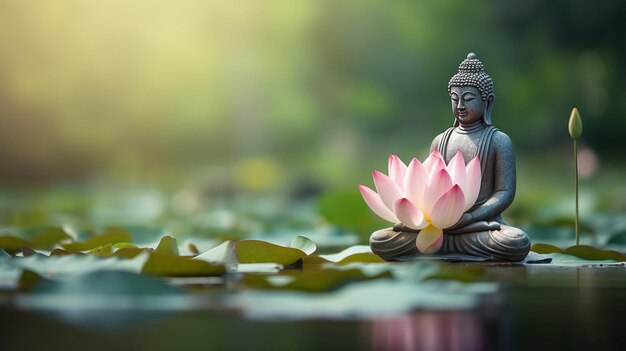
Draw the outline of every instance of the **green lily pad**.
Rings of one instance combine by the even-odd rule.
[[[9,235],[0,236],[0,248],[4,249],[8,253],[13,255],[21,251],[21,247],[28,246],[31,244],[29,242],[21,238]]]
[[[158,245],[155,250],[155,252],[163,254],[169,254],[178,256],[179,255],[179,251],[177,241],[174,237],[169,236],[165,235],[167,236],[162,237]]]
[[[570,247],[562,251],[563,254],[575,256],[581,258],[588,260],[614,260],[620,262],[626,262],[626,256],[622,253],[616,251],[610,250],[604,250],[596,248],[591,246],[583,245],[579,245]]]
[[[64,240],[73,239],[63,228],[56,227],[47,229],[35,235],[31,241],[31,247],[34,249],[47,250]]]
[[[336,264],[343,265],[353,263],[383,263],[385,261],[373,253],[368,245],[354,245],[338,253],[334,254],[321,255],[318,257],[311,257],[302,261],[305,264],[336,263]]]
[[[226,271],[224,265],[215,265],[199,260],[195,260],[191,258],[172,255],[154,252],[143,266],[142,273],[151,275],[162,276],[207,276],[224,274]]]
[[[617,251],[609,250],[605,250],[586,245],[575,245],[565,249],[561,249],[555,246],[547,244],[538,243],[531,246],[531,250],[538,253],[545,254],[558,253],[566,255],[573,256],[586,260],[595,261],[613,260],[619,262],[626,262],[626,255]]]
[[[64,279],[64,278],[87,273],[100,270],[118,270],[129,271],[139,273],[148,258],[148,253],[133,259],[123,259],[112,257],[101,257],[97,255],[93,255],[78,253],[72,253],[64,256],[54,255],[49,256],[41,255],[35,255],[27,257],[2,258],[0,264],[3,268],[4,276],[0,281],[0,285],[11,285],[13,278],[16,283],[23,270],[29,270],[45,278],[55,279],[59,278]],[[10,280],[3,281],[5,278]]]
[[[307,255],[304,251],[296,248],[281,246],[266,242],[257,240],[241,240],[235,244],[237,254],[240,263],[278,263],[284,266],[288,266],[296,262]]]
[[[137,256],[142,253],[151,253],[153,249],[145,248],[140,248],[136,247],[134,248],[130,247],[128,248],[121,248],[115,251],[112,255],[112,256],[124,258],[133,258]]]
[[[131,242],[131,234],[125,231],[117,229],[113,229],[105,232],[101,234],[90,237],[89,239],[83,242],[77,242],[63,245],[64,248],[69,251],[85,251],[109,244],[114,244],[122,242]]]
[[[237,256],[235,245],[232,241],[228,240],[218,246],[206,251],[203,253],[193,258],[193,259],[197,260],[201,260],[209,263],[216,264],[236,264],[239,262]]]
[[[50,256],[62,256],[75,254],[76,255],[84,255],[84,253],[78,252],[69,251],[64,249],[56,248],[51,251]]]
[[[138,246],[132,243],[126,242],[119,242],[121,243],[117,243],[113,244],[113,248],[119,249],[130,248],[138,248]]]
[[[314,252],[315,252],[317,248],[314,242],[308,238],[303,236],[296,236],[293,240],[290,246],[291,248],[295,248],[300,250],[304,252],[306,255],[310,255]]]
[[[299,273],[292,279],[285,277],[287,282],[286,284],[277,283],[276,277],[270,277],[259,275],[250,275],[243,279],[243,284],[249,287],[263,289],[296,290],[310,292],[323,292],[331,290],[352,282],[391,277],[391,273],[386,272],[373,276],[366,275],[359,269],[335,270],[337,269],[324,269],[318,270],[306,271]]]
[[[93,249],[88,252],[88,254],[91,254],[103,256],[112,256],[113,254],[113,246],[110,244],[106,244],[108,245],[101,246]]]
[[[536,243],[531,246],[530,250],[540,254],[558,253],[562,253],[563,249],[553,245],[541,243]]]

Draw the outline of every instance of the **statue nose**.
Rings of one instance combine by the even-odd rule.
[[[457,106],[456,108],[460,110],[465,109],[465,107],[462,101],[463,100],[459,100],[458,104],[457,102]]]

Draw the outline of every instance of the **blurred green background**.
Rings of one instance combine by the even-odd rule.
[[[622,1],[418,1],[307,0],[237,1],[2,1],[0,5],[0,156],[1,207],[5,225],[63,224],[69,214],[111,215],[104,222],[126,222],[126,215],[136,210],[142,214],[127,221],[150,224],[165,213],[202,213],[205,202],[245,194],[252,196],[298,198],[327,193],[325,213],[344,213],[330,222],[354,222],[361,212],[348,213],[355,205],[364,208],[355,184],[371,185],[370,170],[386,168],[388,154],[424,158],[433,137],[452,124],[446,84],[468,52],[476,52],[495,82],[494,124],[511,137],[518,153],[518,198],[509,213],[512,218],[536,220],[546,209],[570,219],[573,211],[572,145],[566,130],[571,107],[578,106],[584,122],[581,160],[582,218],[595,211],[616,212],[626,210],[626,188],[622,183],[626,99],[621,96],[626,69],[626,3]],[[278,204],[289,217],[290,207]]]

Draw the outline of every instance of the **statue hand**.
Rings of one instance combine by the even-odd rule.
[[[419,233],[420,230],[413,229],[406,227],[401,223],[399,223],[393,226],[393,231],[398,232],[414,232]]]

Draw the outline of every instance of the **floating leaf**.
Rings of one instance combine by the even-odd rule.
[[[193,258],[193,259],[200,260],[210,263],[215,264],[236,264],[239,262],[237,256],[235,245],[232,241],[228,240],[220,245],[209,250]]]
[[[110,244],[106,244],[108,245],[101,246],[93,249],[88,252],[89,254],[93,254],[103,256],[111,256],[113,253],[113,246]]]
[[[352,263],[381,263],[385,262],[383,259],[373,253],[358,253],[346,257],[336,263],[342,265]]]
[[[54,228],[50,228],[41,232],[34,236],[31,242],[31,247],[35,249],[47,250],[64,240],[73,239],[63,228],[56,227]]]
[[[274,291],[270,292],[253,290],[242,293],[235,300],[235,305],[239,305],[244,314],[251,318],[310,319],[350,319],[361,318],[376,319],[382,316],[403,315],[420,308],[431,310],[465,310],[478,306],[484,295],[497,293],[498,284],[485,282],[471,283],[463,283],[455,281],[428,281],[417,284],[412,281],[399,281],[391,279],[377,279],[346,285],[337,290],[314,297],[310,293],[289,291]]]
[[[309,265],[314,264],[335,263],[340,265],[344,265],[352,263],[381,263],[385,262],[383,259],[373,253],[368,245],[355,245],[335,254],[331,254],[316,256],[310,256],[303,258],[303,263]]]
[[[562,251],[562,254],[570,255],[574,256],[588,260],[614,260],[620,262],[626,262],[626,255],[616,251],[610,250],[604,250],[596,248],[591,246],[583,245],[576,245],[568,248]]]
[[[130,248],[138,248],[138,246],[132,243],[126,242],[121,242],[113,244],[113,248],[119,249]]]
[[[77,242],[63,245],[64,248],[69,251],[85,251],[109,244],[114,244],[122,242],[131,242],[131,235],[127,231],[116,229],[112,229],[114,230],[109,230],[101,234],[90,237],[89,239],[83,242]]]
[[[563,249],[553,245],[542,243],[536,243],[531,246],[530,250],[540,254],[559,253],[563,252]]]
[[[154,251],[163,254],[170,254],[178,256],[179,254],[178,246],[177,241],[174,237],[169,236],[165,235],[167,236],[162,237],[158,245]]]
[[[282,289],[297,290],[311,292],[322,292],[334,289],[351,282],[369,280],[384,277],[391,277],[390,272],[384,272],[375,276],[369,276],[365,274],[359,269],[335,270],[337,269],[326,269],[320,270],[305,271],[296,275],[294,279],[288,279],[286,284],[275,284],[270,277],[255,275],[246,276],[243,281],[243,284],[249,287],[264,289]]]
[[[21,238],[9,235],[0,236],[0,247],[10,254],[15,254],[21,251],[22,246],[23,247],[31,245],[29,242]]]
[[[79,252],[75,252],[62,249],[58,248],[54,248],[50,254],[50,256],[56,256],[73,255],[71,254],[80,255],[84,255],[83,253]]]
[[[150,257],[143,267],[142,273],[160,276],[201,276],[220,275],[226,272],[224,265],[213,265],[200,260],[195,260],[191,258],[153,252]]]
[[[575,245],[565,249],[561,249],[555,246],[541,243],[538,243],[531,246],[531,251],[543,254],[549,254],[553,253],[574,256],[585,260],[596,261],[614,260],[620,262],[626,262],[626,255],[617,251],[600,249],[586,245]]]
[[[290,246],[291,248],[295,248],[300,250],[304,252],[306,255],[310,255],[314,252],[315,252],[317,248],[314,242],[308,238],[303,236],[296,236],[293,240]]]
[[[242,240],[235,244],[238,258],[240,263],[278,263],[284,266],[289,266],[307,255],[306,253],[299,249],[281,246],[258,240]]]
[[[100,270],[118,270],[129,271],[139,273],[144,264],[148,258],[147,254],[136,257],[133,259],[123,259],[111,257],[102,257],[95,255],[78,254],[73,253],[66,255],[55,255],[51,256],[37,255],[26,257],[0,258],[0,266],[2,266],[2,274],[0,274],[0,286],[10,286],[16,284],[23,270],[29,270],[45,278],[65,278]]]
[[[117,257],[128,258],[133,258],[137,256],[142,253],[151,253],[153,249],[143,248],[121,248],[114,252],[113,256]]]
[[[316,265],[329,263],[331,262],[319,256],[315,255],[310,255],[312,256],[308,256],[302,257],[302,261],[304,265]]]

